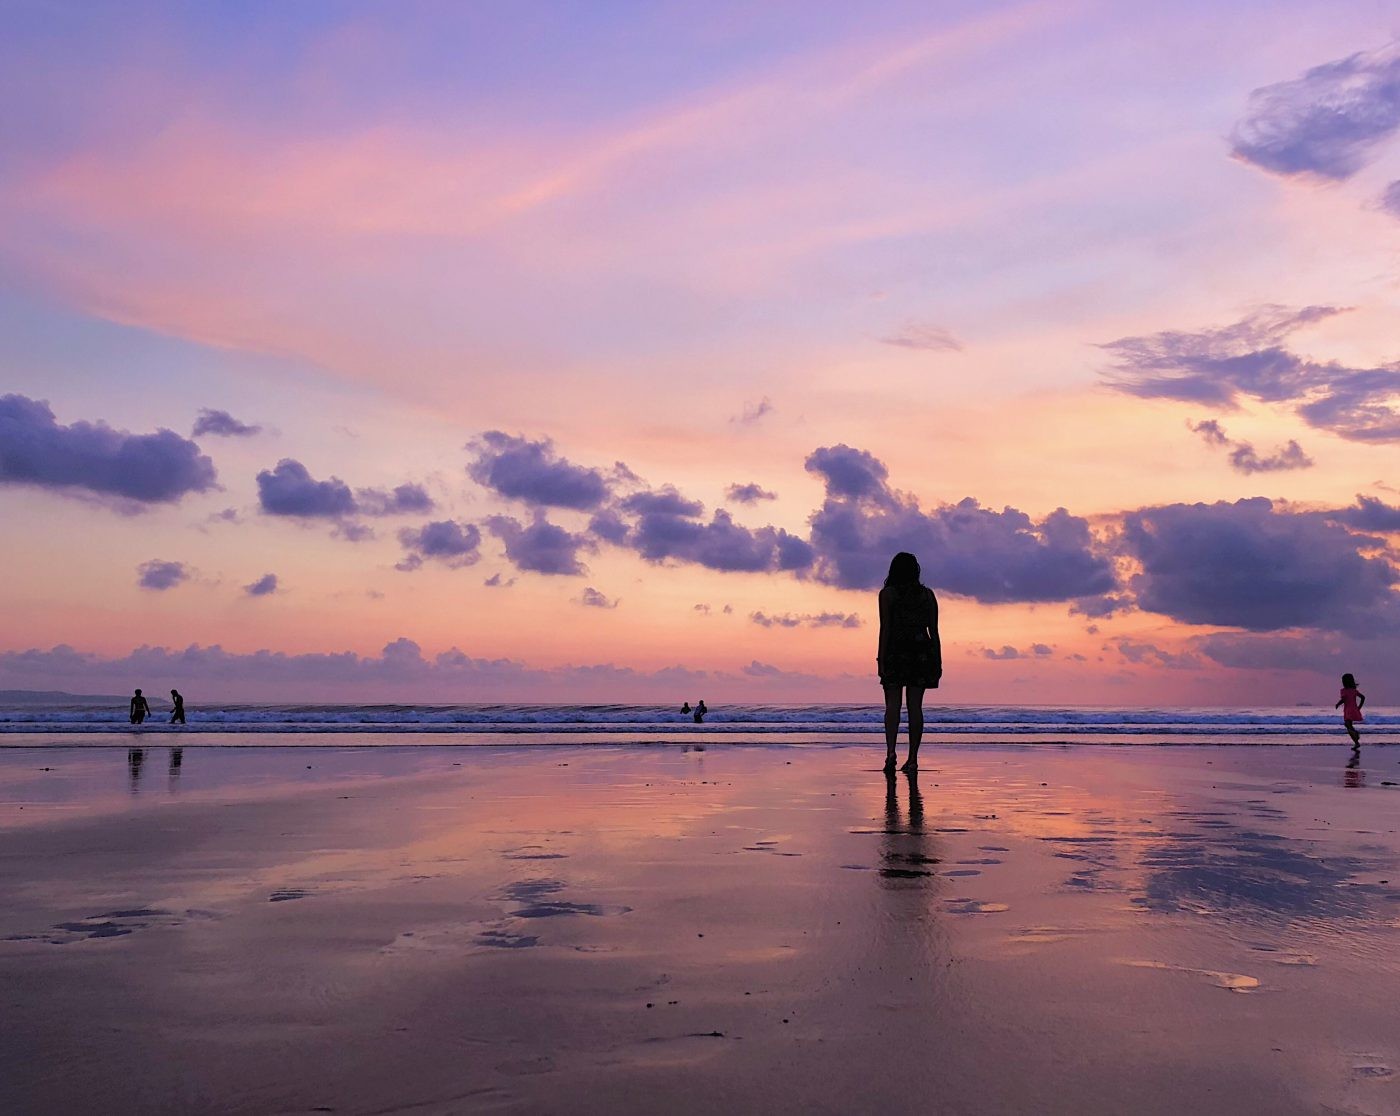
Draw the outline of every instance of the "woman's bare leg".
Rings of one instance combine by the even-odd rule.
[[[923,717],[923,705],[924,687],[908,686],[907,691],[907,701],[909,736],[909,753],[904,767],[906,771],[917,769],[917,757],[922,738],[924,724]]]
[[[900,720],[902,687],[898,685],[885,685],[885,715],[884,719],[885,737],[887,752],[885,765],[888,770],[893,770],[896,758],[896,747]]]

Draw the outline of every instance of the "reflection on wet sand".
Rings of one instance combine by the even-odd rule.
[[[940,749],[922,776],[875,781],[858,750],[713,747],[702,755],[677,749],[352,750],[200,749],[174,799],[134,793],[147,757],[143,749],[83,754],[0,758],[0,784],[14,811],[0,819],[0,965],[12,1051],[0,1080],[0,1111],[78,1111],[100,1094],[114,1111],[178,1110],[189,1097],[218,1098],[221,1111],[781,1111],[1174,1113],[1394,1111],[1394,1002],[1400,996],[1399,799],[1378,776],[1364,792],[1339,786],[1336,750]],[[90,768],[104,779],[95,806],[78,795]],[[172,792],[182,777],[183,752],[171,750],[166,771]],[[152,1053],[139,1076],[128,1072],[133,1041]],[[65,809],[45,816],[33,807],[66,794]],[[1376,748],[1373,771],[1400,759]]]
[[[902,815],[898,791],[900,778],[892,771],[886,774],[886,788],[883,839],[881,845],[881,866],[878,874],[885,880],[913,880],[935,876],[931,866],[939,864],[939,858],[931,854],[930,836],[925,833],[923,797],[919,788],[917,771],[905,774],[908,802],[907,824]]]
[[[1343,785],[1348,788],[1363,788],[1366,784],[1366,772],[1359,767],[1360,761],[1360,746],[1354,746],[1351,750],[1344,773]]]

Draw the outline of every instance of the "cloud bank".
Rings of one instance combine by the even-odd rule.
[[[1286,176],[1307,176],[1339,182],[1351,177],[1362,168],[1379,145],[1400,131],[1400,53],[1393,48],[1382,52],[1357,54],[1309,69],[1301,77],[1257,89],[1250,95],[1247,113],[1231,134],[1233,155],[1268,172]]]
[[[1164,399],[1195,403],[1226,410],[1237,407],[1241,398],[1289,405],[1309,425],[1357,442],[1387,443],[1400,440],[1400,365],[1358,368],[1307,359],[1288,350],[1284,343],[1294,331],[1344,312],[1335,306],[1310,306],[1298,310],[1269,305],[1231,325],[1192,332],[1167,331],[1145,336],[1123,338],[1101,346],[1114,360],[1107,382],[1116,389],[1145,399]]]
[[[819,581],[847,589],[873,589],[883,582],[891,556],[902,549],[915,553],[921,560],[925,584],[989,603],[1055,601],[1106,594],[1118,586],[1112,564],[1092,538],[1086,521],[1059,508],[1037,522],[1021,511],[1008,507],[999,512],[983,507],[973,498],[923,511],[913,497],[890,488],[886,466],[867,452],[840,445],[818,449],[807,460],[807,469],[824,478],[827,499],[811,519],[811,542],[817,554],[813,573]]]
[[[205,408],[200,410],[192,431],[192,437],[199,437],[207,435],[226,437],[249,437],[261,432],[262,426],[246,424],[236,419],[225,411]]]
[[[60,425],[48,404],[17,394],[0,395],[0,484],[15,484],[115,500],[124,506],[173,502],[190,493],[206,492],[216,487],[216,473],[213,463],[194,442],[165,429],[144,436],[117,430],[100,421]]]
[[[191,574],[187,566],[182,562],[153,559],[138,566],[138,584],[141,588],[156,591],[164,591],[173,588],[189,579]]]

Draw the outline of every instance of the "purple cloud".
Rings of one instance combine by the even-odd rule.
[[[245,593],[250,596],[257,597],[275,594],[279,587],[279,581],[277,575],[273,573],[267,573],[253,582],[243,587]]]
[[[0,686],[33,689],[88,688],[118,692],[131,686],[133,679],[155,679],[191,692],[211,691],[221,700],[341,701],[371,693],[387,701],[536,701],[541,692],[559,695],[558,700],[596,700],[599,694],[624,695],[624,700],[658,700],[669,708],[676,692],[701,693],[705,682],[720,684],[726,693],[773,698],[773,683],[793,683],[789,696],[796,697],[814,681],[811,676],[785,672],[775,668],[729,672],[696,671],[673,665],[646,672],[606,662],[538,669],[515,660],[478,658],[455,647],[430,656],[412,639],[392,640],[376,656],[346,652],[289,654],[268,649],[236,654],[217,645],[176,648],[143,646],[123,655],[101,656],[68,646],[0,652]]]
[[[587,607],[592,607],[606,609],[616,609],[620,602],[616,599],[611,599],[601,592],[592,587],[586,587],[576,602]]]
[[[157,591],[165,591],[171,589],[189,579],[191,575],[187,566],[182,562],[153,559],[138,566],[138,583],[141,588]]]
[[[1311,306],[1296,310],[1270,304],[1232,325],[1190,332],[1167,331],[1145,336],[1121,338],[1101,346],[1113,359],[1110,387],[1144,398],[1162,398],[1234,408],[1240,394],[1268,402],[1294,400],[1317,385],[1317,368],[1281,347],[1288,336],[1306,326],[1344,312],[1340,307]]]
[[[807,459],[808,468],[827,479],[827,499],[811,519],[811,540],[816,552],[815,574],[818,580],[844,588],[871,589],[883,582],[891,556],[902,549],[914,552],[921,560],[926,584],[987,602],[1064,600],[1104,595],[1118,586],[1109,557],[1098,552],[1085,521],[1059,508],[1037,523],[1024,513],[1008,507],[997,513],[970,499],[924,512],[913,498],[889,489],[885,465],[866,452],[839,446],[818,450]]]
[[[767,415],[773,412],[774,408],[770,398],[765,396],[757,402],[745,402],[740,414],[731,418],[730,422],[734,424],[749,426],[756,423]]]
[[[205,408],[200,410],[192,431],[192,438],[207,435],[230,437],[246,437],[255,435],[263,430],[260,425],[250,425],[237,420],[226,411]]]
[[[1307,70],[1302,77],[1257,89],[1250,95],[1248,112],[1231,133],[1233,155],[1268,172],[1289,176],[1301,175],[1335,181],[1348,179],[1364,166],[1373,149],[1400,130],[1400,53],[1390,49],[1376,53],[1360,53]]]
[[[1021,652],[1015,647],[1008,645],[1003,645],[999,650],[988,648],[982,650],[983,658],[991,660],[1012,660],[1022,658]]]
[[[777,627],[792,628],[803,626],[810,628],[838,627],[843,628],[859,628],[862,623],[858,615],[853,613],[824,612],[813,614],[796,614],[786,613],[769,615],[759,610],[750,614],[749,618],[752,623],[767,628]]]
[[[481,531],[474,525],[461,523],[451,520],[429,522],[420,528],[407,528],[400,531],[398,537],[401,544],[409,553],[395,566],[403,571],[417,570],[427,559],[437,560],[451,568],[461,568],[475,563],[480,557]]]
[[[603,541],[621,546],[626,545],[631,528],[615,509],[606,509],[589,518],[588,532]]]
[[[1392,533],[1400,532],[1400,507],[1389,505],[1376,498],[1358,495],[1356,505],[1330,513],[1327,517],[1357,530],[1369,532]]]
[[[256,478],[262,512],[270,515],[313,518],[335,518],[354,514],[357,510],[356,500],[348,485],[335,476],[323,481],[314,480],[305,466],[295,459],[285,458],[280,460],[274,470],[260,470]]]
[[[508,588],[514,585],[516,580],[515,578],[504,579],[502,573],[498,572],[483,580],[483,586],[493,588]]]
[[[950,351],[962,351],[964,347],[963,343],[945,328],[915,323],[909,323],[899,333],[879,339],[883,344],[917,350],[937,352]]]
[[[1253,498],[1230,503],[1171,505],[1142,509],[1124,516],[1122,534],[1123,549],[1142,566],[1130,582],[1139,608],[1193,624],[1209,624],[1263,631],[1300,627],[1362,631],[1397,621],[1397,596],[1391,588],[1400,578],[1390,561],[1361,554],[1380,545],[1375,537],[1353,534],[1343,526],[1311,513],[1293,513],[1275,508],[1267,498]]]
[[[575,465],[557,455],[549,438],[535,441],[497,431],[488,431],[467,447],[477,455],[466,471],[472,479],[504,496],[534,506],[590,510],[600,507],[609,495],[609,485],[600,470]]]
[[[1116,644],[1119,654],[1129,662],[1171,669],[1200,669],[1203,665],[1200,656],[1190,652],[1170,652],[1150,643],[1120,637]]]
[[[858,450],[844,444],[816,449],[805,461],[807,471],[819,474],[824,480],[828,498],[881,501],[888,498],[888,470],[884,464],[867,451]]]
[[[542,514],[537,514],[533,522],[527,526],[508,516],[492,516],[487,521],[488,528],[504,543],[507,558],[520,570],[552,575],[581,575],[586,571],[579,557],[580,551],[591,551],[595,545],[586,535],[572,533],[545,520]]]
[[[756,483],[736,484],[729,485],[727,492],[728,499],[734,502],[744,504],[752,504],[766,500],[773,500],[777,498],[777,494],[763,488]]]
[[[1193,332],[1169,332],[1120,339],[1102,346],[1114,358],[1108,385],[1138,397],[1194,402],[1224,409],[1235,408],[1242,396],[1268,403],[1288,403],[1307,424],[1358,442],[1386,442],[1400,440],[1400,366],[1390,365],[1367,369],[1307,360],[1285,349],[1282,343],[1293,331],[1343,312],[1337,307],[1311,306],[1298,311],[1271,305],[1230,326]]]
[[[0,483],[31,486],[71,493],[83,493],[138,504],[172,502],[191,492],[204,492],[217,487],[214,464],[194,443],[165,428],[143,436],[117,430],[102,422],[80,422],[60,426],[48,404],[16,394],[0,396]]]
[[[1188,422],[1188,427],[1203,438],[1209,446],[1227,448],[1229,461],[1232,468],[1247,475],[1262,472],[1286,471],[1312,467],[1314,463],[1295,440],[1289,440],[1285,446],[1268,456],[1260,456],[1251,442],[1229,439],[1220,423],[1215,420],[1207,420],[1194,424]]]
[[[664,515],[686,517],[697,517],[703,513],[703,504],[699,501],[689,499],[681,495],[674,487],[669,485],[655,491],[645,490],[630,495],[619,502],[621,510],[638,515]]]
[[[418,484],[404,483],[388,491],[372,488],[358,490],[355,495],[356,508],[360,513],[373,516],[385,516],[405,514],[421,514],[435,510],[435,503],[424,488]]]
[[[322,481],[315,480],[303,464],[293,459],[283,458],[272,471],[260,471],[256,477],[261,508],[265,514],[310,519],[318,518],[342,520],[335,533],[353,542],[375,537],[370,527],[346,521],[346,517],[361,514],[379,517],[432,511],[436,505],[421,485],[406,483],[387,491],[375,488],[366,488],[353,492],[345,482],[334,476]]]
[[[659,512],[641,515],[629,536],[628,544],[649,561],[658,562],[669,559],[689,562],[720,571],[803,571],[811,565],[814,555],[810,543],[782,529],[769,526],[752,529],[735,524],[729,513],[721,509],[714,512],[710,522],[706,523],[690,516]]]
[[[1380,209],[1393,216],[1400,219],[1400,179],[1389,184],[1379,200]]]

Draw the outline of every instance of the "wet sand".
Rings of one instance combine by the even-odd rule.
[[[0,754],[0,1112],[221,1112],[1395,1113],[1400,1110],[1400,748],[1366,748],[1356,769],[1341,748],[932,748],[916,783],[878,773],[879,750],[855,747],[230,749],[156,747],[131,758],[124,749],[12,749]]]

